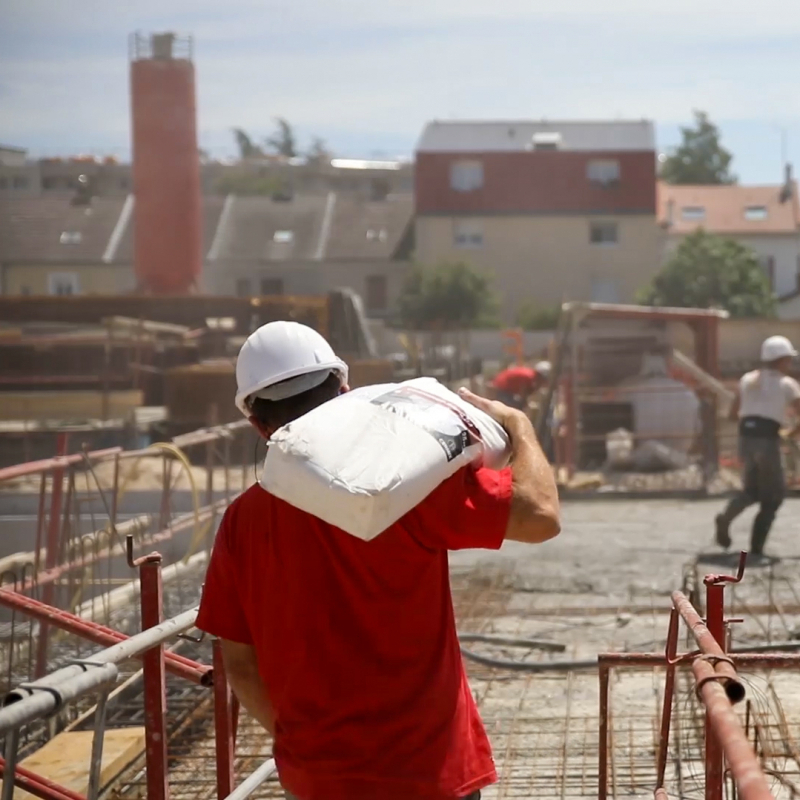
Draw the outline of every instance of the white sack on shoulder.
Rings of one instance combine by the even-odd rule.
[[[273,495],[359,538],[370,540],[388,528],[429,495],[437,486],[467,464],[481,464],[496,470],[508,464],[509,444],[506,433],[498,423],[431,378],[422,378],[398,384],[385,384],[358,389],[337,397],[277,431],[271,438],[260,484]]]

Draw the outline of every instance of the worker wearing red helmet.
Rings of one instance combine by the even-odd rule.
[[[203,591],[196,627],[219,638],[228,681],[244,708],[273,735],[275,762],[288,800],[478,800],[482,789],[497,780],[490,745],[471,692],[460,654],[449,583],[448,550],[499,547],[506,538],[536,544],[559,534],[558,489],[528,419],[519,411],[465,392],[463,397],[504,425],[511,444],[511,466],[503,471],[467,466],[445,481],[407,515],[370,542],[358,539],[275,497],[256,483],[231,503],[220,524]],[[348,368],[319,333],[296,322],[272,322],[249,336],[237,357],[237,406],[264,440],[285,425],[347,391]]]
[[[530,396],[546,385],[549,380],[551,369],[550,363],[546,361],[541,361],[532,368],[524,365],[518,365],[510,367],[498,373],[490,384],[496,399],[510,406],[521,409],[525,407]]]

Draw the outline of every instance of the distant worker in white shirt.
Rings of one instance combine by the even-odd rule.
[[[723,512],[716,517],[716,542],[726,550],[731,544],[729,528],[734,519],[748,507],[756,503],[761,505],[753,523],[750,552],[756,556],[763,556],[764,545],[772,524],[785,496],[785,486],[780,447],[781,431],[787,424],[787,411],[791,409],[795,416],[795,423],[786,436],[795,436],[800,430],[800,384],[789,375],[793,358],[799,355],[789,340],[782,336],[772,336],[764,341],[761,351],[762,368],[743,375],[729,417],[739,422],[739,453],[742,464],[743,489],[731,500]]]

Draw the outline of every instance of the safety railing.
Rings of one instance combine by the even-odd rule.
[[[613,795],[609,786],[609,774],[613,773],[609,699],[611,670],[662,666],[666,671],[657,751],[657,779],[654,793],[656,800],[668,800],[665,783],[677,670],[689,668],[693,674],[695,691],[705,711],[704,763],[706,800],[722,800],[728,776],[735,787],[735,795],[744,800],[767,800],[773,796],[761,764],[733,707],[745,699],[746,690],[736,668],[797,670],[800,666],[800,654],[778,653],[728,653],[729,624],[740,620],[726,620],[724,614],[724,588],[742,581],[747,554],[742,552],[737,576],[709,574],[703,579],[706,590],[706,619],[702,618],[683,592],[674,591],[665,653],[609,653],[598,656],[600,692],[599,799],[604,800]],[[698,648],[681,656],[677,654],[680,623],[682,619]]]
[[[164,649],[167,641],[186,634],[196,624],[197,608],[192,608],[168,620],[163,620],[163,590],[161,557],[157,552],[135,559],[133,539],[127,539],[127,559],[130,566],[138,569],[141,588],[141,608],[142,632],[129,636],[67,615],[62,611],[29,599],[21,607],[24,612],[87,637],[110,645],[86,658],[78,659],[36,680],[23,683],[7,694],[0,715],[0,735],[5,737],[4,754],[0,768],[4,780],[0,800],[12,800],[15,786],[48,800],[96,800],[101,790],[101,774],[106,716],[111,693],[120,675],[119,665],[133,658],[142,661],[146,780],[148,800],[165,800],[169,797],[166,671],[213,690],[217,794],[218,798],[246,798],[275,773],[275,761],[269,760],[251,774],[238,788],[234,789],[234,755],[239,708],[228,685],[218,641],[213,644],[213,666],[199,663]],[[93,737],[86,795],[82,795],[19,766],[20,730],[55,714],[67,705],[91,695],[98,695],[94,713]]]
[[[43,676],[53,662],[66,656],[64,639],[53,641],[51,618],[21,623],[18,617],[28,599],[109,627],[116,612],[124,613],[130,599],[119,584],[128,582],[125,564],[126,537],[131,536],[137,553],[169,542],[175,575],[195,563],[191,559],[209,551],[217,520],[230,500],[254,478],[252,437],[247,436],[248,424],[243,421],[199,430],[141,450],[127,451],[117,448],[67,454],[67,434],[59,436],[57,457],[0,469],[0,491],[14,491],[32,507],[30,527],[18,541],[29,550],[0,558],[0,692],[14,684]]]

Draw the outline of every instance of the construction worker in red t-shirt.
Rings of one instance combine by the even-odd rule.
[[[498,373],[490,384],[493,391],[493,397],[501,402],[514,408],[523,409],[527,406],[529,398],[541,388],[547,384],[551,371],[549,362],[541,361],[532,368],[524,365],[518,365],[506,368]]]
[[[257,483],[232,502],[221,521],[208,571],[196,626],[220,639],[228,679],[241,704],[274,737],[273,752],[286,797],[301,800],[450,800],[479,798],[481,789],[497,780],[491,748],[468,684],[460,654],[449,585],[447,550],[500,547],[505,539],[538,544],[559,533],[559,504],[554,478],[527,418],[519,411],[465,392],[464,397],[499,421],[509,433],[512,450],[511,468],[500,471],[467,467],[448,479],[408,514],[372,541],[360,540],[272,496]],[[296,322],[273,322],[255,331],[242,346],[237,363],[237,404],[265,440],[284,425],[347,390],[348,369],[321,335]]]

